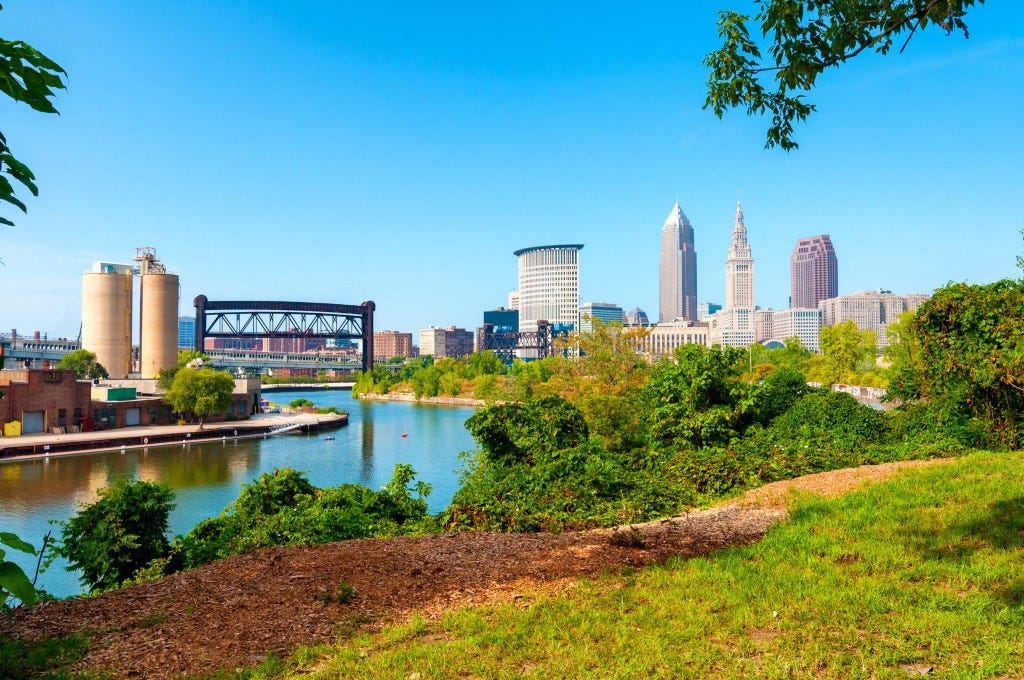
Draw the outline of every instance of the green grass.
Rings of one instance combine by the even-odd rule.
[[[76,635],[29,642],[0,638],[0,680],[20,680],[24,678],[64,678],[79,677],[62,669],[70,666],[84,656],[88,650],[88,641],[84,635]]]
[[[416,621],[343,640],[336,647],[301,649],[279,675],[332,678],[552,678],[723,677],[906,678],[905,667],[934,667],[930,678],[1004,678],[1024,676],[1024,455],[987,453],[916,471],[839,499],[802,498],[796,505],[791,521],[773,528],[761,543],[699,559],[673,561],[665,566],[590,580],[561,595],[532,594],[514,604],[459,610],[436,622]]]

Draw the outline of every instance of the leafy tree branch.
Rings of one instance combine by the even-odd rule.
[[[66,73],[63,68],[27,43],[20,40],[7,40],[0,38],[0,91],[15,101],[24,103],[37,111],[48,113],[58,113],[52,101],[58,90],[65,89],[64,77]],[[35,183],[35,176],[27,166],[16,158],[8,145],[6,136],[0,130],[0,200],[26,212],[26,205],[15,194],[15,185],[12,180],[27,189],[34,195],[38,195],[38,189]],[[13,226],[13,221],[0,215],[0,224]]]
[[[719,11],[718,33],[723,46],[705,56],[704,64],[708,69],[708,93],[704,106],[721,118],[727,109],[742,108],[749,115],[772,115],[766,139],[766,148],[778,146],[788,151],[799,147],[794,140],[794,123],[804,121],[816,108],[804,99],[823,72],[869,50],[882,54],[888,54],[899,37],[904,36],[899,52],[903,51],[915,33],[931,24],[949,33],[957,32],[970,37],[964,18],[968,9],[985,0],[755,0],[759,9],[753,18],[768,46],[766,56],[748,28],[751,17],[732,10]],[[772,78],[766,80],[763,76],[770,73]]]

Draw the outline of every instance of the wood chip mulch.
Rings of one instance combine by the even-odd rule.
[[[503,534],[463,533],[418,538],[366,539],[308,547],[271,548],[221,561],[155,581],[93,597],[42,603],[27,611],[19,610],[13,621],[0,621],[0,635],[32,639],[83,631],[91,635],[90,650],[78,669],[112,674],[116,678],[172,678],[184,675],[203,676],[222,670],[256,665],[271,651],[285,656],[300,645],[333,641],[360,628],[406,619],[415,611],[431,618],[455,607],[514,599],[528,591],[620,569],[661,563],[671,556],[694,556],[758,540],[768,528],[786,517],[785,503],[795,489],[829,496],[845,492],[867,481],[887,478],[900,468],[937,462],[928,461],[870,466],[815,475],[765,486],[725,505],[633,527],[643,535],[643,547],[630,547],[609,529],[557,534]],[[342,579],[356,590],[348,604],[335,599]]]

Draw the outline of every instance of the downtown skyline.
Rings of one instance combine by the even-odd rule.
[[[56,97],[61,116],[45,116],[7,101],[0,104],[9,144],[36,174],[41,196],[25,196],[29,215],[12,214],[16,227],[0,229],[0,290],[7,291],[0,325],[74,338],[81,320],[81,276],[95,260],[127,262],[137,246],[153,246],[182,283],[180,312],[190,314],[192,297],[378,303],[377,327],[414,331],[432,325],[478,326],[483,311],[503,304],[516,283],[515,250],[547,243],[581,243],[580,301],[609,301],[657,316],[659,224],[676,196],[694,228],[699,301],[724,301],[723,262],[733,228],[733,207],[740,198],[757,263],[756,304],[781,309],[788,305],[790,253],[797,238],[828,232],[842,261],[839,294],[879,288],[924,294],[952,279],[978,283],[1019,274],[1024,144],[1017,133],[1021,94],[1005,84],[1024,81],[1024,41],[1014,34],[1024,8],[985,5],[968,14],[971,39],[928,32],[915,37],[904,54],[862,59],[824,75],[813,97],[820,110],[797,130],[798,152],[763,151],[764,121],[733,112],[721,121],[703,110],[703,55],[717,46],[714,8],[663,4],[627,11],[600,2],[584,14],[557,8],[510,7],[471,14],[450,6],[386,8],[269,2],[255,8],[237,1],[173,11],[151,5],[11,1],[0,14],[0,36],[29,42],[68,69],[68,89]]]

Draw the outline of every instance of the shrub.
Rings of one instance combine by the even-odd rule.
[[[81,569],[80,582],[91,591],[116,587],[156,559],[166,555],[170,546],[165,535],[168,527],[168,516],[174,505],[174,494],[167,485],[123,478],[100,490],[98,501],[83,507],[72,519],[61,523],[62,535],[51,551],[69,561],[69,570]]]
[[[506,462],[517,461],[532,463],[538,455],[576,446],[587,440],[589,434],[587,424],[579,410],[561,397],[548,397],[524,403],[513,403],[491,406],[476,413],[466,421],[466,427],[481,446],[486,456],[493,460]]]
[[[886,441],[888,433],[888,424],[884,412],[861,404],[851,395],[820,387],[797,400],[790,409],[775,419],[767,429],[770,439],[781,444],[803,444],[838,448],[844,450],[852,450],[864,445]]]
[[[426,498],[430,492],[429,484],[415,481],[415,473],[410,465],[398,465],[390,482],[378,492],[353,483],[319,490],[310,484],[303,473],[287,468],[264,474],[243,488],[238,499],[216,517],[201,522],[173,545],[172,568],[193,567],[218,559],[274,545],[306,545],[373,536],[387,536],[418,531],[428,519]]]

